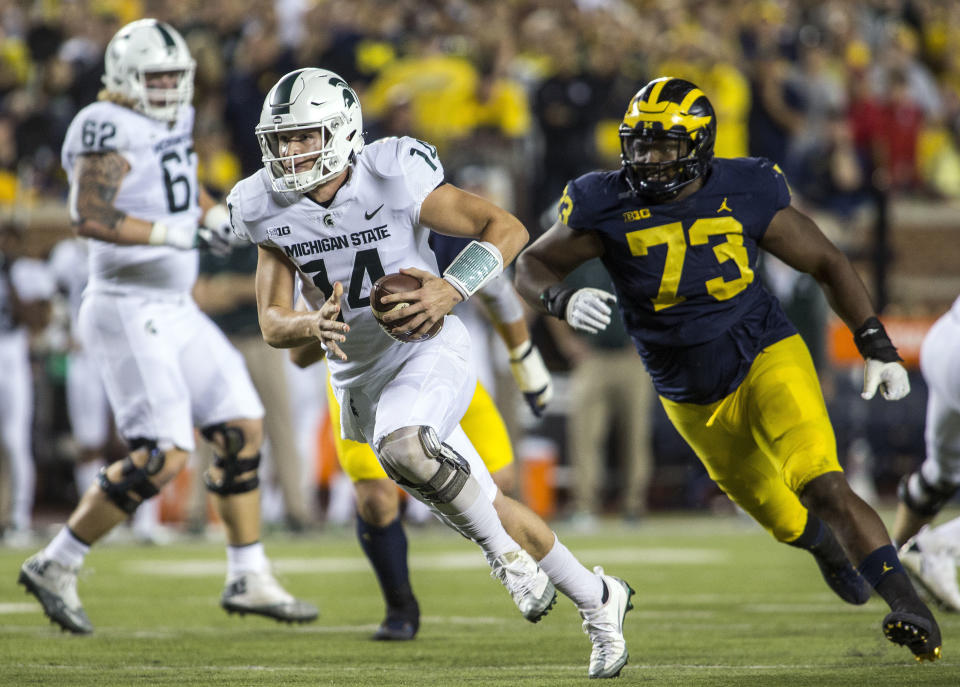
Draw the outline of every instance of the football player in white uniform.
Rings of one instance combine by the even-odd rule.
[[[327,351],[332,384],[342,410],[342,436],[372,445],[386,473],[419,501],[426,502],[443,521],[481,547],[493,571],[528,620],[536,622],[553,606],[557,586],[576,603],[593,644],[589,671],[592,678],[617,676],[628,658],[621,625],[633,592],[623,580],[584,568],[534,513],[500,493],[459,423],[477,387],[468,333],[456,316],[443,317],[503,270],[525,244],[528,234],[516,218],[487,201],[447,184],[434,147],[413,138],[385,138],[364,147],[361,111],[356,94],[341,77],[324,69],[306,68],[284,75],[267,95],[256,131],[266,168],[236,185],[227,198],[235,233],[258,244],[257,294],[260,325],[268,344],[293,348],[319,340]],[[369,306],[371,284],[380,276],[401,271],[422,280],[421,288],[387,298],[409,303],[402,313],[388,312],[382,329]],[[439,277],[435,256],[428,246],[429,229],[474,239]],[[312,312],[294,310],[295,278],[299,272],[306,284],[303,295]],[[387,333],[409,332],[423,339],[413,344],[401,344]],[[422,336],[443,319],[443,326],[433,338]],[[502,522],[524,538],[520,544],[508,534]],[[407,314],[414,317],[399,327],[390,323]]]
[[[79,337],[100,368],[119,433],[130,443],[131,454],[104,469],[54,539],[22,565],[18,581],[37,597],[49,618],[73,633],[90,633],[93,627],[76,594],[76,574],[92,544],[125,519],[181,470],[194,446],[194,426],[215,446],[216,464],[204,477],[227,531],[227,583],[220,601],[227,612],[255,613],[290,622],[314,620],[317,609],[290,596],[273,577],[261,543],[257,470],[261,440],[263,409],[239,355],[189,296],[198,270],[197,241],[226,245],[229,232],[227,208],[216,204],[198,184],[192,141],[192,95],[194,62],[181,35],[165,23],[145,18],[122,27],[106,47],[104,85],[99,101],[80,110],[68,129],[61,158],[70,181],[70,210],[76,233],[90,238],[90,276],[79,314]]]
[[[79,327],[78,322],[82,295],[88,280],[88,240],[74,237],[59,241],[51,251],[48,262],[58,288],[65,294],[70,318],[65,386],[67,411],[72,435],[79,451],[74,468],[74,482],[80,496],[97,480],[100,469],[105,467],[103,452],[111,438],[110,409],[105,388],[95,359],[81,344],[78,338]],[[131,529],[136,540],[148,543],[163,543],[169,540],[169,534],[159,522],[159,502],[154,498],[141,504],[132,516]]]
[[[926,335],[921,347],[920,367],[928,389],[925,432],[926,457],[919,469],[905,476],[900,483],[898,508],[892,534],[894,541],[902,544],[899,553],[902,564],[921,590],[925,591],[945,610],[960,612],[960,588],[957,577],[957,566],[960,561],[960,517],[933,528],[929,525],[960,488],[960,345],[960,298],[957,298],[950,310],[937,320]]]
[[[10,499],[0,517],[0,527],[3,531],[3,543],[14,546],[29,546],[32,539],[32,512],[35,490],[36,473],[31,442],[31,430],[33,418],[33,381],[30,363],[30,336],[43,330],[49,322],[50,300],[54,291],[53,277],[42,261],[17,256],[22,235],[20,227],[12,222],[4,222],[0,227],[0,368],[3,378],[0,388],[0,460],[7,460]]]

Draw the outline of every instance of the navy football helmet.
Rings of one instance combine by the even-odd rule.
[[[626,169],[626,178],[634,193],[657,202],[664,202],[672,199],[686,186],[709,172],[716,135],[716,117],[712,106],[705,94],[693,83],[678,78],[662,77],[648,83],[631,100],[619,128],[622,166]]]

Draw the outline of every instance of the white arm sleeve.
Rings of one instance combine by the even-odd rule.
[[[487,283],[477,294],[490,313],[494,320],[501,323],[510,323],[522,319],[524,315],[523,305],[507,274],[500,274]]]

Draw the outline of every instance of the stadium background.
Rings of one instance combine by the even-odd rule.
[[[368,140],[396,132],[413,134],[438,146],[451,181],[482,191],[517,214],[535,234],[567,179],[593,169],[618,165],[616,126],[631,95],[651,77],[667,74],[692,80],[707,93],[719,114],[718,156],[761,155],[777,161],[788,175],[797,202],[854,261],[888,321],[892,337],[912,367],[913,394],[897,404],[859,400],[860,364],[845,332],[830,316],[816,285],[768,262],[763,271],[814,352],[845,465],[882,499],[892,499],[897,478],[921,460],[925,389],[916,367],[916,352],[925,329],[960,292],[960,251],[956,247],[956,210],[960,197],[960,53],[960,3],[878,0],[868,2],[567,0],[443,1],[394,0],[310,1],[0,0],[0,205],[4,218],[26,226],[25,253],[44,258],[56,242],[70,234],[59,151],[67,124],[100,88],[103,48],[120,25],[145,15],[167,20],[183,33],[197,62],[195,139],[203,183],[219,195],[260,166],[260,153],[252,133],[265,92],[281,74],[303,65],[323,66],[342,74],[361,95]],[[33,449],[38,470],[37,518],[61,518],[77,500],[71,481],[72,450],[63,399],[65,335],[55,329],[33,343],[36,412]],[[656,467],[649,498],[652,509],[725,507],[699,465],[656,407],[653,442]],[[521,454],[555,461],[556,504],[563,508],[567,483],[563,427],[566,408],[563,391],[568,367],[539,322],[534,331],[558,380],[559,396],[546,419],[536,421],[515,398],[502,398]],[[607,476],[610,504],[616,504],[618,477],[614,469]]]

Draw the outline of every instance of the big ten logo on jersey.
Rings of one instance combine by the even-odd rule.
[[[267,229],[267,236],[271,238],[278,238],[283,236],[287,236],[291,234],[291,229],[289,225],[284,225],[277,227],[271,227]]]
[[[641,209],[629,211],[622,213],[624,222],[630,222],[637,221],[648,218],[651,216],[650,210],[646,208],[641,208]]]

